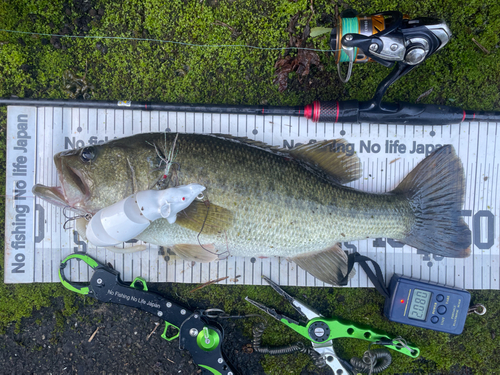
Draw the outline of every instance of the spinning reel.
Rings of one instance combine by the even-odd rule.
[[[100,101],[78,100],[74,101],[41,99],[0,98],[0,105],[22,105],[120,109],[167,111],[211,113],[224,113],[279,116],[296,116],[308,118],[315,122],[380,123],[391,124],[436,125],[456,124],[465,121],[500,121],[500,112],[476,112],[450,106],[401,102],[393,103],[383,103],[382,98],[389,86],[418,66],[448,43],[452,34],[445,22],[425,17],[410,20],[398,11],[390,11],[368,16],[363,16],[352,10],[342,12],[336,29],[322,29],[330,34],[329,44],[338,65],[340,79],[346,83],[350,78],[353,64],[371,61],[375,61],[386,67],[393,67],[392,71],[379,85],[372,99],[360,102],[356,100],[342,101],[316,101],[304,106],[287,107],[275,106],[157,103],[121,101]],[[348,72],[344,78],[340,73],[340,65],[343,61],[348,63]]]
[[[330,46],[334,53],[341,81],[345,83],[350,79],[353,64],[375,61],[386,67],[394,67],[393,71],[380,84],[373,99],[373,103],[380,104],[382,97],[389,86],[397,80],[408,73],[446,45],[450,39],[452,34],[445,22],[439,20],[423,17],[410,20],[400,12],[390,11],[368,16],[358,15],[354,10],[347,10],[341,14],[337,27],[332,30],[330,37]],[[347,75],[343,78],[340,68],[341,62],[349,62]]]

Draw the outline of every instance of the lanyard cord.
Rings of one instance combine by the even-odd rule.
[[[346,275],[339,283],[339,285],[343,286],[347,285],[348,281],[348,276],[352,269],[354,265],[354,263],[358,263],[363,269],[379,293],[381,293],[385,298],[389,298],[390,296],[389,292],[385,284],[384,278],[380,266],[375,261],[356,252],[348,255],[348,270]],[[375,274],[370,267],[367,262],[371,262],[375,270]]]

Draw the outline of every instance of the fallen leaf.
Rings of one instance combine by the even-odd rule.
[[[310,35],[312,38],[328,33],[332,33],[330,32],[334,29],[331,28],[317,27],[313,28],[312,27]]]
[[[428,90],[419,96],[416,100],[416,102],[418,102],[426,97],[432,93],[433,89],[434,88],[432,88]]]
[[[313,48],[313,46],[307,44],[307,38],[309,38],[311,29],[309,24],[310,16],[307,22],[303,32],[297,35],[295,28],[301,14],[299,13],[292,17],[287,28],[289,35],[289,42],[287,47],[293,47],[298,48],[295,56],[287,55],[278,59],[275,64],[275,73],[276,77],[273,81],[273,83],[278,85],[280,93],[286,90],[288,83],[288,74],[294,71],[299,75],[299,82],[310,73],[310,69],[312,65],[316,65],[321,71],[323,67],[321,64],[319,56],[316,52],[303,48]]]

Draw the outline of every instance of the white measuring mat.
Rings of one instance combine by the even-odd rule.
[[[499,200],[500,124],[475,122],[441,126],[411,126],[407,125],[314,123],[303,118],[284,116],[265,116],[146,111],[10,106],[8,110],[8,140],[6,190],[5,283],[57,282],[60,261],[75,251],[83,251],[103,263],[111,263],[126,282],[140,275],[150,282],[167,282],[202,283],[228,276],[221,284],[262,284],[261,275],[265,275],[281,285],[306,286],[328,286],[282,257],[265,258],[231,257],[224,260],[206,264],[183,261],[165,262],[157,246],[148,245],[148,250],[131,254],[118,254],[83,242],[73,230],[63,230],[65,219],[60,208],[32,196],[31,189],[37,182],[51,187],[59,184],[53,159],[57,152],[139,133],[152,132],[220,133],[246,137],[282,147],[292,147],[297,144],[328,139],[344,138],[350,143],[346,151],[356,152],[362,163],[363,177],[348,185],[361,190],[380,193],[392,190],[422,159],[439,145],[452,144],[463,163],[466,176],[466,194],[463,212],[465,220],[472,232],[471,256],[464,259],[445,258],[423,252],[389,239],[373,239],[343,243],[343,248],[351,252],[356,250],[378,262],[387,280],[395,273],[467,289],[500,289],[499,244]],[[72,261],[69,278],[73,281],[87,281],[92,273],[83,262]],[[372,285],[363,270],[357,270],[356,276],[348,284],[352,287],[368,287]]]

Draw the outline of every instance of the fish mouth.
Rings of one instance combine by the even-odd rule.
[[[54,158],[54,162],[57,170],[60,183],[61,186],[49,187],[39,184],[35,185],[32,190],[34,195],[55,205],[61,207],[68,207],[76,208],[84,203],[91,193],[88,185],[80,172],[64,163],[61,158],[57,155]]]
[[[56,166],[63,193],[67,200],[69,205],[73,208],[78,203],[82,202],[89,197],[90,193],[89,187],[80,171],[64,163],[63,158],[56,156],[54,162]]]
[[[70,180],[73,186],[77,188],[81,193],[84,198],[88,198],[90,193],[89,188],[82,177],[81,173],[75,169],[67,166],[65,166],[65,174],[60,173],[60,178],[63,189],[68,186],[68,180]],[[63,182],[64,179],[66,179],[66,183]]]

